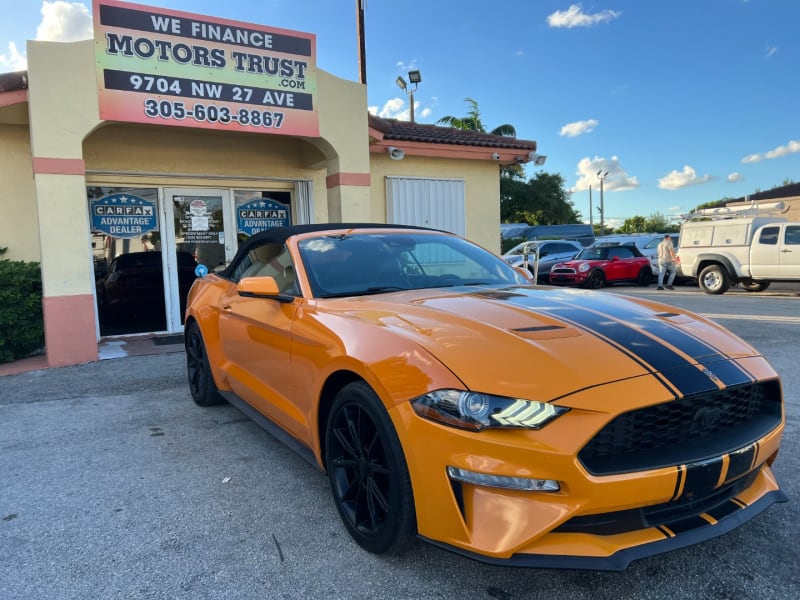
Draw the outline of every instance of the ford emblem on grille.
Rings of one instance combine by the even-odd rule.
[[[695,413],[692,420],[692,424],[700,430],[710,431],[714,429],[720,420],[721,416],[720,409],[708,406],[702,406]]]

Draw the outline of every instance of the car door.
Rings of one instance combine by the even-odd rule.
[[[779,224],[763,226],[755,232],[750,251],[750,273],[754,278],[775,279],[780,277],[780,266],[782,254],[781,249],[782,245],[782,229]]]
[[[779,250],[780,261],[779,268],[779,276],[782,278],[800,280],[800,225],[795,225],[785,224]]]
[[[298,438],[306,439],[308,429],[305,415],[291,400],[297,396],[295,389],[304,382],[297,382],[290,365],[292,342],[292,328],[301,299],[296,291],[293,277],[294,269],[287,250],[281,245],[272,243],[252,250],[248,260],[235,270],[231,284],[221,299],[220,338],[226,360],[226,372],[234,393]],[[275,278],[283,294],[299,296],[291,303],[268,298],[240,296],[235,286],[243,277],[268,276]]]
[[[636,275],[631,275],[632,267],[630,259],[634,256],[629,248],[621,247],[611,247],[608,251],[608,261],[605,267],[606,277],[606,281],[618,281],[632,278]]]

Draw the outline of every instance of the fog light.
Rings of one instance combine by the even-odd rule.
[[[447,474],[451,479],[480,486],[529,491],[555,492],[560,490],[560,485],[558,481],[554,480],[501,476],[475,472],[451,466],[447,466]]]

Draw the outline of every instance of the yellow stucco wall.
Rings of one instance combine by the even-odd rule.
[[[371,154],[371,182],[370,191],[371,213],[380,222],[386,222],[386,176],[432,178],[463,179],[465,191],[465,218],[466,228],[465,237],[496,253],[500,251],[499,167],[496,162],[422,157],[406,155],[402,160],[392,160],[386,152]]]
[[[35,202],[28,126],[19,125],[0,125],[0,203],[0,247],[8,247],[7,251],[2,258],[11,260],[40,261],[38,221]]]

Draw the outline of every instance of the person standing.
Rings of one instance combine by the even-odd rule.
[[[665,274],[669,273],[667,281],[666,289],[673,290],[673,283],[676,276],[675,253],[671,237],[668,233],[658,245],[658,264],[659,268],[658,277],[658,290],[665,290],[664,283]]]

